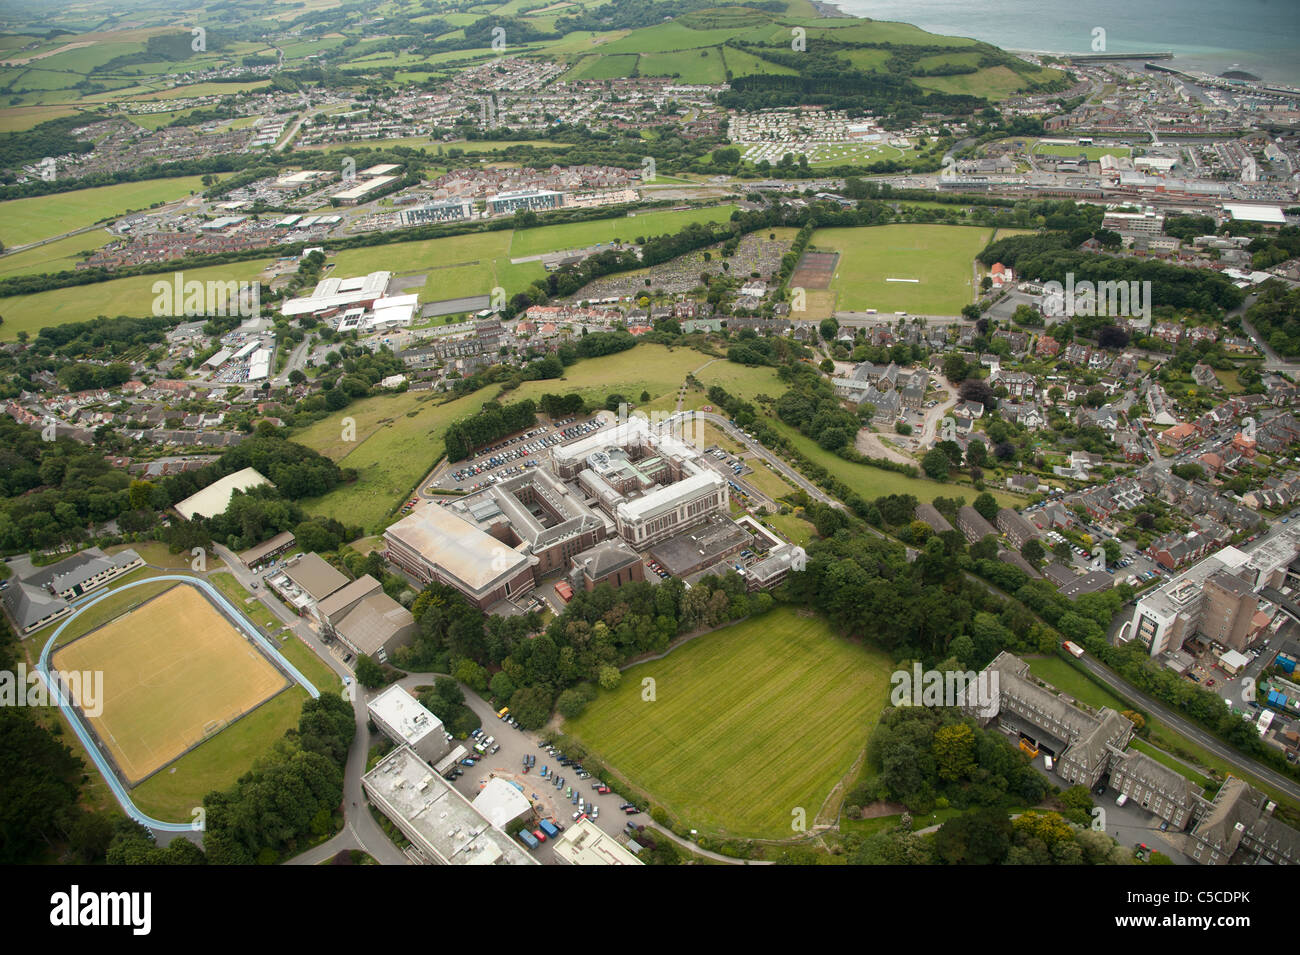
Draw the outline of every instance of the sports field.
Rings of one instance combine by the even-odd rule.
[[[1124,146],[1089,146],[1048,144],[1039,142],[1034,145],[1032,152],[1037,155],[1047,155],[1071,158],[1083,155],[1090,161],[1099,161],[1103,155],[1112,155],[1118,157],[1129,157],[1132,153],[1132,148]]]
[[[990,228],[920,224],[897,224],[875,227],[820,229],[813,234],[810,247],[818,251],[836,251],[841,253],[830,288],[837,293],[837,309],[856,311],[874,308],[885,314],[901,310],[922,315],[955,315],[972,300],[973,259],[990,242]]]
[[[101,715],[86,717],[130,785],[134,785],[285,687],[289,682],[208,600],[199,589],[180,584],[80,639],[57,650],[52,659],[55,670],[102,671],[104,696]]]
[[[729,837],[785,838],[792,836],[792,811],[803,808],[809,829],[830,792],[854,764],[887,700],[891,662],[884,653],[837,638],[825,620],[780,607],[766,615],[702,636],[676,649],[665,658],[628,669],[617,691],[600,695],[579,719],[567,721],[563,728],[628,781],[691,828]],[[643,680],[654,679],[655,700],[643,701]]]

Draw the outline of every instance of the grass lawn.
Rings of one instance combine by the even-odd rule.
[[[1245,391],[1244,387],[1240,384],[1237,370],[1219,370],[1215,369],[1215,374],[1224,390],[1227,394],[1240,394]]]
[[[565,722],[564,732],[575,737],[617,772],[688,826],[721,836],[776,838],[791,837],[792,810],[803,807],[810,821],[860,754],[885,703],[891,663],[884,653],[839,639],[822,618],[800,616],[792,609],[778,608],[761,618],[745,621],[688,642],[663,659],[631,667],[614,693],[602,693],[579,719]],[[656,700],[643,701],[643,679],[655,680]]]
[[[0,278],[37,273],[49,274],[73,270],[83,257],[77,253],[96,250],[112,239],[108,231],[96,230],[91,232],[65,237],[21,252],[0,257]]]
[[[693,222],[727,222],[736,208],[733,204],[695,210],[650,212],[637,215],[515,230],[509,246],[509,257],[517,258],[611,242],[617,239],[627,243],[640,236],[644,237],[675,233]]]
[[[204,795],[229,787],[251,768],[252,763],[289,729],[297,726],[307,691],[294,684],[137,786],[130,794],[138,807],[155,817],[165,821],[183,822],[192,820],[192,810],[201,806]]]
[[[174,554],[170,552],[166,544],[155,541],[139,542],[112,546],[104,549],[109,554],[115,554],[127,549],[133,549],[147,564],[157,567],[186,571],[191,570],[192,555],[187,551]]]
[[[1196,772],[1181,761],[1140,739],[1134,739],[1131,744],[1132,748],[1144,753],[1164,765],[1174,770],[1197,785],[1205,788],[1209,786],[1211,781],[1206,777]]]
[[[209,575],[208,580],[219,590],[248,618],[258,625],[268,634],[278,631],[283,625],[280,621],[261,601],[256,599],[237,581],[233,575],[225,572],[220,572]]]
[[[1059,690],[1092,707],[1109,707],[1119,712],[1132,707],[1059,657],[1045,657],[1025,656],[1033,675],[1051,684]]]
[[[972,261],[990,240],[991,229],[927,224],[897,224],[878,227],[821,229],[812,234],[811,247],[824,251],[837,251],[841,253],[830,289],[838,293],[837,308],[844,310],[877,309],[884,314],[901,310],[921,315],[954,315],[972,301]],[[920,279],[916,283],[889,279]]]
[[[1038,155],[1049,155],[1073,158],[1082,154],[1090,161],[1099,161],[1103,155],[1112,155],[1118,157],[1129,157],[1132,151],[1130,147],[1120,146],[1092,146],[1044,144],[1040,142],[1033,147],[1032,152]]]
[[[793,487],[781,477],[765,462],[760,459],[752,459],[749,463],[753,469],[752,473],[744,475],[740,478],[774,500],[778,499],[794,491]]]
[[[762,519],[768,523],[790,542],[806,548],[813,539],[815,530],[809,522],[791,513],[771,515]]]
[[[107,623],[133,607],[138,606],[178,583],[171,580],[160,580],[155,583],[143,585],[109,596],[81,614],[61,634],[57,646],[62,646],[92,630]],[[148,568],[140,568],[113,581],[107,588],[110,592],[124,584],[156,576],[156,572]],[[60,618],[30,637],[37,652],[66,618]],[[93,591],[90,598],[100,597],[100,591]]]
[[[202,188],[200,176],[148,180],[0,202],[0,239],[7,248],[25,244],[88,225],[133,209],[144,209],[157,202],[178,199]]]
[[[490,293],[494,287],[504,287],[511,295],[546,273],[540,263],[528,263],[517,266],[510,263],[511,230],[500,230],[412,242],[404,242],[340,252],[334,258],[333,275],[353,275],[381,269],[401,273],[425,272],[425,285],[418,290],[422,301],[427,302]]]
[[[317,655],[313,649],[296,636],[290,635],[286,641],[276,638],[274,642],[281,654],[301,672],[321,693],[338,692],[342,689],[343,684],[337,673]]]
[[[120,316],[145,317],[153,314],[154,282],[171,282],[171,273],[134,276],[6,298],[3,307],[4,324],[0,326],[0,340],[15,340],[19,330],[27,330],[33,337],[40,328],[72,322],[91,321],[100,316],[116,317]],[[272,261],[259,259],[185,270],[185,280],[208,281],[254,280]]]

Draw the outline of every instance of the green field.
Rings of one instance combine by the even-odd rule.
[[[786,838],[792,836],[792,812],[802,807],[810,828],[824,802],[861,752],[886,700],[891,661],[883,653],[837,638],[823,619],[781,607],[760,618],[744,621],[688,642],[662,659],[626,670],[620,688],[612,693],[602,692],[579,719],[566,721],[564,729],[610,766],[613,772],[669,810],[683,825],[726,837]],[[655,700],[643,701],[643,680],[654,679]]]
[[[6,248],[22,245],[89,225],[131,210],[145,209],[155,203],[177,199],[202,189],[201,176],[148,180],[0,202],[0,239]]]
[[[162,580],[155,583],[141,585],[100,599],[100,591],[92,592],[97,601],[94,606],[82,611],[60,636],[56,646],[62,646],[91,631],[108,623],[128,610],[144,603],[177,584],[171,580]],[[157,571],[144,567],[131,571],[105,586],[108,592],[126,583],[157,576]],[[34,646],[42,646],[66,618],[59,618],[32,636]]]
[[[119,316],[142,317],[151,315],[155,296],[152,290],[155,282],[172,280],[172,273],[142,275],[6,298],[3,304],[4,325],[0,325],[0,340],[13,340],[24,329],[33,335],[42,327],[92,320],[99,316],[115,317]],[[270,263],[270,259],[248,260],[184,271],[185,280],[209,281],[254,280]]]
[[[1133,151],[1130,147],[1118,146],[1089,146],[1044,144],[1040,142],[1034,145],[1032,152],[1037,155],[1048,155],[1074,158],[1083,155],[1090,161],[1098,161],[1103,155],[1112,155],[1118,157],[1129,157]]]
[[[97,230],[57,239],[21,252],[0,256],[0,278],[30,274],[51,274],[67,270],[73,270],[84,257],[78,253],[96,250],[111,240],[112,236],[106,230]]]
[[[733,77],[740,77],[750,75],[796,75],[796,71],[790,67],[764,59],[747,52],[733,48],[723,47],[723,54],[727,70],[732,73]]]
[[[762,520],[768,523],[789,541],[799,546],[807,547],[813,539],[815,530],[809,522],[791,513],[770,515]]]
[[[286,640],[276,640],[277,650],[293,665],[322,693],[340,691],[343,685],[339,675],[334,671],[306,644],[298,636],[288,635]]]
[[[252,768],[253,761],[288,730],[297,726],[307,691],[296,683],[228,726],[219,733],[132,789],[131,798],[142,811],[165,821],[187,822],[192,820],[191,810],[201,806],[204,796],[213,791],[226,789]]]
[[[972,265],[975,255],[988,244],[992,231],[986,228],[922,224],[900,224],[877,227],[820,229],[812,235],[811,246],[820,251],[837,251],[841,253],[831,288],[837,295],[837,309],[859,311],[874,307],[884,314],[901,310],[920,315],[954,315],[972,301]],[[886,279],[920,279],[916,283]]]
[[[643,212],[637,215],[515,230],[509,246],[509,257],[517,258],[564,250],[582,248],[596,244],[612,242],[617,239],[625,243],[632,242],[637,238],[676,233],[689,224],[697,222],[727,222],[737,207],[729,204],[692,210]]]
[[[600,80],[631,76],[637,67],[638,57],[632,54],[606,56],[594,55],[581,57],[562,78],[567,81],[576,80]]]
[[[977,96],[993,100],[1004,99],[1024,88],[1027,82],[1024,77],[1005,66],[993,66],[971,74],[913,78],[915,83],[923,88],[949,94]]]
[[[725,68],[720,49],[704,49],[641,55],[637,62],[637,74],[643,76],[660,76],[678,78],[684,83],[699,84],[718,84],[725,81]]]

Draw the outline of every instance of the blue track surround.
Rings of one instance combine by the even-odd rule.
[[[60,624],[42,649],[37,668],[52,698],[56,700],[124,811],[134,820],[153,830],[176,833],[194,831],[193,822],[178,823],[161,821],[148,816],[133,803],[126,788],[100,747],[98,741],[76,708],[64,693],[57,692],[49,673],[49,660],[59,637],[67,626],[83,612],[107,597],[138,586],[159,581],[175,581],[199,588],[237,624],[247,637],[256,642],[314,698],[320,697],[317,688],[284,657],[269,639],[258,633],[220,591],[206,580],[186,575],[172,575],[151,577],[131,582],[109,590],[80,605],[74,613]]]

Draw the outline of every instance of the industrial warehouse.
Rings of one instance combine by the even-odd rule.
[[[803,567],[804,552],[751,525],[740,525],[729,518],[729,482],[691,444],[672,434],[670,429],[634,415],[614,427],[552,449],[550,465],[531,468],[453,502],[425,504],[384,531],[387,559],[422,585],[435,581],[454,587],[484,611],[521,598],[545,579],[560,575],[566,587],[590,590],[604,581],[616,585],[646,578],[643,560],[656,559],[674,576],[734,570],[730,557],[760,543],[771,556],[745,574],[750,589],[773,586],[791,570]]]

